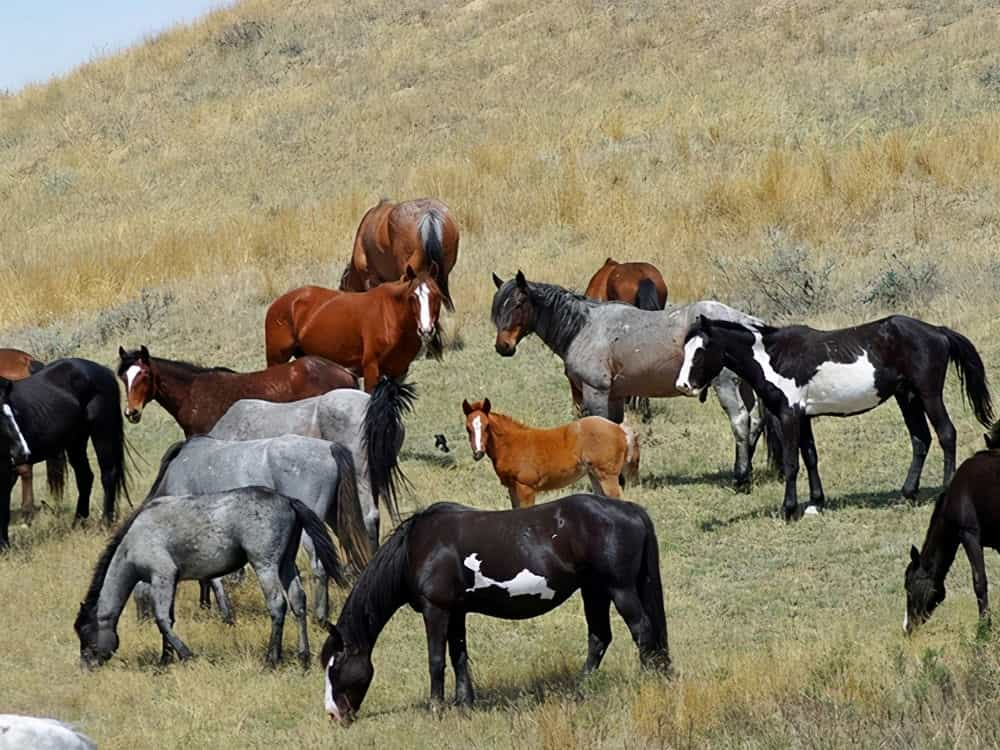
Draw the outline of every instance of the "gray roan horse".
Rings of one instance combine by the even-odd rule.
[[[505,282],[494,274],[493,279],[497,288],[492,305],[492,319],[497,329],[495,349],[501,356],[514,356],[519,341],[533,332],[564,361],[565,372],[576,392],[582,393],[583,411],[622,423],[625,400],[630,397],[670,397],[687,395],[676,389],[675,382],[684,358],[684,337],[701,314],[737,322],[760,323],[757,319],[716,301],[701,301],[683,305],[667,305],[664,311],[648,311],[616,302],[597,302],[556,285],[528,282],[520,270],[515,278]],[[730,371],[724,369],[712,383],[721,405],[728,416],[736,442],[735,483],[737,490],[749,491],[752,483],[752,455],[765,424],[752,390]]]
[[[276,403],[253,399],[244,399],[234,404],[209,432],[209,436],[234,442],[292,434],[320,438],[343,445],[351,452],[358,477],[358,490],[372,551],[379,545],[379,505],[384,502],[393,518],[398,522],[396,495],[403,478],[398,465],[398,456],[405,434],[402,416],[412,408],[414,391],[411,385],[383,376],[370,396],[360,390],[335,390],[319,396],[286,403]]]
[[[133,588],[141,581],[152,586],[156,622],[162,636],[162,664],[170,661],[174,652],[181,660],[191,658],[192,652],[173,631],[175,589],[178,581],[223,576],[248,563],[254,568],[271,615],[272,627],[266,661],[273,666],[281,660],[282,636],[287,600],[299,622],[299,657],[305,667],[309,662],[305,594],[294,562],[302,530],[306,530],[327,573],[340,582],[344,582],[336,552],[321,520],[304,503],[259,487],[248,487],[221,493],[149,499],[119,528],[100,557],[89,588],[74,624],[80,643],[81,661],[87,666],[99,666],[108,660],[118,647],[117,622]]]
[[[357,570],[367,565],[370,554],[357,492],[354,465],[349,451],[341,445],[323,440],[292,435],[282,437],[239,442],[225,441],[200,435],[172,446],[163,457],[159,476],[150,493],[151,497],[186,494],[205,494],[252,486],[266,487],[288,497],[296,498],[308,506],[334,529],[349,560]],[[307,533],[303,545],[312,562],[315,579],[314,610],[318,620],[326,621],[329,609],[326,573],[313,548],[311,533]],[[231,610],[220,581],[214,579],[213,585],[224,619],[231,620]],[[146,592],[140,588],[135,594],[141,608]]]

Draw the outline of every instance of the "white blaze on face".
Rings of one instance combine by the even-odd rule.
[[[506,590],[510,597],[537,595],[543,600],[550,600],[554,598],[556,592],[548,587],[546,579],[531,572],[526,568],[517,573],[514,578],[504,581],[495,580],[485,576],[480,571],[482,563],[476,552],[464,558],[464,566],[474,572],[475,576],[473,586],[465,590],[470,591],[495,586]]]
[[[681,369],[676,380],[675,387],[679,390],[686,393],[691,393],[692,389],[689,381],[694,358],[698,350],[704,347],[704,342],[703,337],[699,334],[687,341],[684,348],[684,358]]]
[[[473,420],[472,424],[473,428],[473,448],[475,452],[485,452],[483,437],[483,432],[482,417],[476,416]]]
[[[13,427],[23,450],[26,456],[30,455],[30,449],[25,439],[15,418],[12,410],[9,404],[3,404],[3,412],[9,420]]]
[[[419,313],[419,326],[421,331],[427,333],[432,330],[430,303],[430,290],[426,282],[422,282],[416,289],[416,295],[418,299]]]
[[[867,352],[863,352],[853,363],[824,362],[820,365],[816,373],[805,386],[805,410],[808,415],[833,414],[851,414],[868,410],[876,406],[881,402],[875,384],[875,368],[869,359]]]
[[[334,663],[335,657],[331,657],[328,663],[325,673],[325,708],[328,714],[339,720],[342,718],[333,696],[332,684],[330,680],[330,670]]]
[[[135,379],[142,371],[138,365],[132,365],[125,371],[127,392],[130,392]]]

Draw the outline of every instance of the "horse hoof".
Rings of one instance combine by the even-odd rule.
[[[734,485],[734,491],[738,494],[751,494],[752,490],[752,482],[747,480],[745,481],[737,481]]]
[[[819,516],[822,510],[816,505],[810,505],[803,511],[803,517],[808,516]]]

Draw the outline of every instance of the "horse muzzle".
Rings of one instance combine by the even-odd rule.
[[[495,346],[496,351],[500,356],[509,357],[513,356],[516,352],[516,345],[513,345],[507,342],[502,342],[498,341]]]
[[[696,388],[686,381],[685,382],[677,381],[675,384],[675,389],[680,393],[686,396],[700,396],[705,389],[704,387]]]
[[[132,424],[136,424],[140,423],[142,414],[141,410],[134,410],[126,408],[124,411],[124,415],[127,420]]]
[[[479,461],[485,456],[485,452],[480,450],[473,452],[473,456],[474,460],[478,462]]]

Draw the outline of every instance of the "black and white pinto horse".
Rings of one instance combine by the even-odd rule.
[[[8,529],[10,516],[9,496],[17,477],[14,466],[46,461],[49,487],[56,498],[61,497],[67,458],[74,471],[78,492],[76,520],[89,517],[91,492],[94,476],[87,455],[87,440],[92,441],[100,469],[103,492],[103,515],[106,523],[114,521],[118,493],[127,494],[124,433],[117,379],[111,370],[90,360],[71,358],[54,361],[27,379],[14,382],[0,378],[0,452],[4,457],[0,462],[0,550],[9,545]]]
[[[674,386],[683,360],[685,335],[700,314],[757,325],[761,321],[716,301],[702,301],[684,305],[668,305],[664,311],[646,311],[624,303],[595,301],[553,284],[528,282],[520,270],[515,278],[505,282],[493,274],[497,289],[492,304],[492,318],[497,330],[495,349],[502,356],[514,356],[518,343],[533,332],[564,361],[565,372],[574,388],[582,392],[584,413],[623,422],[625,400],[630,397],[671,397],[685,395]],[[732,371],[722,370],[714,375],[712,385],[730,422],[736,442],[735,483],[738,490],[750,491],[753,453],[764,426],[761,410],[755,407],[753,392]]]
[[[381,630],[400,607],[407,604],[423,615],[428,644],[432,705],[443,702],[446,646],[456,675],[456,701],[469,706],[475,700],[466,647],[466,615],[473,612],[504,619],[525,619],[542,615],[563,604],[578,588],[582,593],[589,634],[585,673],[597,669],[611,641],[610,608],[612,602],[628,626],[644,666],[668,671],[670,664],[656,534],[649,516],[639,505],[583,493],[530,508],[505,511],[481,511],[450,503],[437,503],[404,521],[381,547],[349,595],[336,625],[328,625],[329,635],[320,655],[326,670],[325,707],[332,719],[349,721],[360,708],[375,672],[370,657]]]
[[[895,396],[912,441],[912,461],[901,491],[904,497],[915,498],[931,437],[926,420],[933,426],[944,452],[943,484],[947,487],[955,470],[956,433],[943,402],[942,394],[949,361],[954,364],[976,418],[987,427],[992,420],[992,406],[983,363],[971,341],[955,331],[897,314],[886,318],[846,329],[822,331],[800,326],[777,328],[701,318],[686,337],[684,362],[677,379],[677,389],[695,396],[725,367],[750,383],[766,407],[780,419],[786,484],[783,509],[787,521],[794,518],[798,509],[796,489],[799,450],[808,471],[811,501],[804,512],[815,513],[826,501],[817,468],[817,457],[811,424],[811,418],[824,415],[847,416],[863,413]]]

